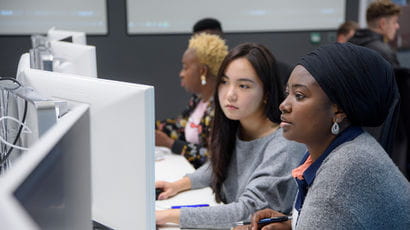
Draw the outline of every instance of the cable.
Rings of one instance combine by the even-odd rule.
[[[15,138],[14,142],[13,140],[13,145],[15,145],[20,137],[23,127],[23,125],[22,124],[24,124],[26,119],[28,103],[29,102],[25,101],[24,110],[23,114],[22,123],[20,126]],[[2,166],[6,161],[11,154],[11,153],[14,148],[12,147],[10,147],[10,148],[7,152],[5,156],[0,160],[0,166]]]
[[[24,125],[23,124],[25,123],[27,114],[28,102],[25,100],[23,116],[22,121],[22,123],[21,123],[18,131],[13,142],[13,145],[15,145],[19,139],[23,128],[24,128]],[[0,88],[2,88],[6,90],[11,91],[18,89],[22,85],[17,79],[9,77],[0,77],[0,81],[7,81],[7,80],[11,81],[17,85],[13,87],[5,87],[0,84]],[[0,160],[0,167],[2,167],[5,162],[6,162],[14,148],[15,147],[10,147],[10,148],[4,156]]]
[[[13,90],[18,89],[21,85],[21,83],[17,80],[15,78],[7,77],[0,77],[0,81],[4,81],[8,80],[12,81],[12,82],[17,84],[17,86],[12,88],[4,87],[1,86],[1,83],[0,86],[0,87],[5,89],[8,90]]]

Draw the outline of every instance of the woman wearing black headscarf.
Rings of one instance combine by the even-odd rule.
[[[307,146],[308,150],[299,167],[291,172],[299,187],[294,207],[292,223],[289,221],[267,225],[262,229],[289,229],[292,225],[294,229],[410,229],[410,185],[386,153],[392,140],[392,126],[399,96],[392,68],[381,56],[371,50],[349,44],[333,44],[324,46],[303,57],[292,73],[287,85],[287,96],[280,106],[283,134],[285,138],[303,143]],[[362,130],[361,126],[379,126],[384,122],[383,135],[378,143],[371,135]],[[257,223],[260,219],[283,214],[267,209],[257,212],[252,219],[252,229],[257,229]]]

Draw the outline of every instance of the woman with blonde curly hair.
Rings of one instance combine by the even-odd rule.
[[[212,121],[214,114],[213,96],[216,83],[216,75],[222,61],[228,52],[228,48],[223,40],[218,35],[204,34],[194,35],[189,41],[189,45],[182,58],[182,69],[180,73],[181,85],[189,92],[193,94],[186,109],[175,119],[167,119],[163,121],[157,121],[156,128],[156,145],[170,148],[173,153],[182,155],[196,168],[200,167],[207,159],[208,153],[207,147],[211,121]]]

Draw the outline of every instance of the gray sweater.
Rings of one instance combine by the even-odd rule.
[[[410,184],[402,174],[376,140],[367,133],[363,133],[353,140],[337,147],[323,162],[317,172],[315,180],[309,189],[297,221],[296,229],[410,229]]]
[[[291,170],[297,166],[306,150],[304,145],[289,141],[283,138],[282,133],[282,128],[269,135],[262,138],[250,141],[242,141],[236,137],[236,146],[229,167],[227,177],[222,186],[222,195],[228,203],[217,206],[198,208],[185,208],[181,209],[180,224],[182,228],[194,227],[199,228],[229,228],[235,222],[249,219],[254,212],[261,209],[269,207],[285,213],[290,213],[297,187],[291,176]],[[192,189],[200,188],[210,186],[212,169],[208,162],[192,174],[186,175],[190,178],[192,185]]]

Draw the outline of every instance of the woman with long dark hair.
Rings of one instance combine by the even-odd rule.
[[[280,81],[277,75],[276,63],[272,54],[263,46],[256,44],[246,43],[236,47],[230,51],[222,63],[217,76],[217,86],[215,96],[215,115],[211,133],[210,154],[210,161],[195,172],[175,182],[170,183],[161,181],[156,183],[156,187],[163,188],[164,192],[159,195],[159,199],[166,199],[184,190],[201,188],[208,186],[212,187],[217,201],[225,203],[219,206],[198,208],[183,208],[179,210],[164,210],[156,212],[157,224],[162,224],[168,222],[180,223],[181,227],[212,228],[230,228],[234,222],[249,219],[252,212],[269,206],[273,206],[288,214],[291,210],[292,200],[296,190],[296,186],[290,177],[291,168],[295,167],[305,150],[305,146],[283,139],[282,130],[279,126],[280,117],[279,104],[283,97],[283,93]]]

